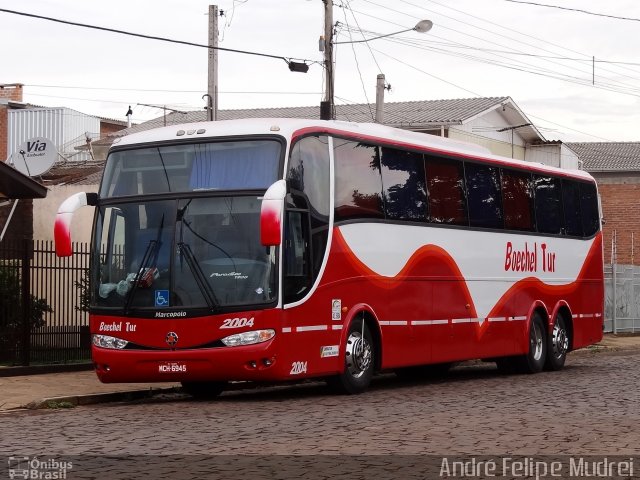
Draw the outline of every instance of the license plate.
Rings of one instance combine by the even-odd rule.
[[[163,362],[158,365],[158,369],[159,373],[183,373],[187,372],[187,365],[183,363],[177,362]]]

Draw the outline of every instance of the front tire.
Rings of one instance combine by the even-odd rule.
[[[333,388],[341,393],[350,394],[358,394],[364,392],[368,387],[374,374],[375,356],[375,351],[372,336],[363,318],[352,321],[350,326],[346,341],[345,350],[345,363],[343,372],[329,379],[329,383]]]
[[[532,317],[529,330],[529,352],[519,358],[519,370],[523,373],[538,373],[543,369],[547,355],[547,330],[540,314],[536,312]]]
[[[570,341],[569,335],[564,318],[561,314],[557,314],[552,330],[549,335],[547,343],[547,351],[545,367],[547,370],[556,371],[561,370],[565,363],[567,354],[569,349]]]

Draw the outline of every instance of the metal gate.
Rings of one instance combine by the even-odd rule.
[[[605,265],[605,331],[616,333],[634,333],[640,331],[640,267],[632,265],[614,265]]]
[[[85,308],[88,291],[89,244],[73,244],[74,256],[59,259],[55,254],[53,242],[24,240],[17,242],[0,242],[0,365],[19,365],[65,363],[87,361],[90,357],[90,339],[87,313]]]

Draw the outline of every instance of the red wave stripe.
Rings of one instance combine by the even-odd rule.
[[[367,301],[379,299],[383,293],[394,299],[394,292],[402,288],[402,295],[396,296],[409,306],[415,306],[404,311],[395,310],[395,314],[409,319],[477,318],[477,313],[465,279],[453,258],[443,248],[433,245],[426,245],[418,249],[395,277],[385,277],[378,274],[361,261],[350,248],[339,229],[334,228],[332,251],[323,277],[322,286],[355,278],[364,279],[369,285],[368,289],[358,288],[358,295],[368,297]],[[564,299],[576,313],[603,313],[602,238],[601,232],[595,238],[575,281],[564,285],[550,285],[534,277],[524,278],[514,283],[495,304],[488,317],[522,316],[527,314],[531,306],[537,301],[541,301],[551,314],[558,302]],[[488,321],[476,324],[477,339],[481,338],[490,326]],[[428,277],[430,286],[411,280]],[[425,307],[424,302],[430,302],[431,306]],[[385,313],[384,318],[390,318]]]

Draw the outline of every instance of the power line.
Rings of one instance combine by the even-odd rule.
[[[185,45],[217,50],[263,57],[283,60],[287,63],[294,59],[302,61],[306,63],[318,63],[314,61],[292,57],[288,57],[262,53],[243,50],[220,47],[213,47],[208,45],[156,36],[136,33],[128,31],[93,25],[76,22],[50,17],[7,9],[0,8],[1,12],[49,21],[69,25],[103,31],[141,38],[162,41],[170,43]]]
[[[406,0],[400,0],[401,2],[416,8],[422,9],[427,12],[438,14],[455,21],[489,33],[521,43],[530,47],[539,48],[525,42],[520,41],[504,35],[499,34],[481,27],[457,19],[434,11],[413,3]],[[440,27],[472,38],[502,47],[507,48],[505,45],[461,31],[446,27],[441,25]],[[585,74],[592,78],[592,70],[586,70],[576,69],[555,61],[549,61],[554,65],[562,66],[564,68],[570,68]],[[365,1],[381,7],[386,8],[392,11],[416,18],[418,18],[391,8],[376,4],[370,0],[363,0]],[[613,80],[621,86],[629,88],[630,86],[622,82]],[[523,62],[518,62],[531,68],[532,66]],[[527,53],[520,50],[514,50],[515,52],[522,53]],[[547,73],[558,73],[555,71],[547,71]],[[438,37],[432,34],[431,37]]]
[[[628,17],[624,17],[605,14],[598,13],[576,8],[572,8],[554,5],[542,4],[528,1],[514,0],[504,0],[512,3],[524,4],[557,9],[582,13],[590,15],[604,17],[614,19],[640,22],[640,19],[636,18]]]
[[[357,54],[355,50],[355,45],[352,38],[351,34],[351,30],[349,28],[349,37],[351,41],[351,46],[356,66],[359,76],[365,99],[369,109],[372,120],[376,120],[370,104],[367,93],[359,63]],[[344,16],[345,22],[348,27],[348,23],[346,9],[343,9]],[[353,10],[352,13],[353,16]]]
[[[435,75],[431,73],[425,71],[419,68],[412,64],[403,61],[397,58],[387,54],[379,50],[375,50],[376,52],[385,56],[395,61],[411,68],[435,79],[452,86],[478,97],[481,97],[482,95],[467,89]]]
[[[141,92],[168,93],[185,93],[190,94],[192,93],[201,94],[203,90],[186,90],[164,89],[151,89],[129,88],[99,87],[77,86],[54,85],[34,84],[24,84],[24,86],[31,87],[45,88],[66,89],[93,90],[103,90]],[[264,91],[221,91],[218,93],[233,94],[258,94],[309,95],[315,95],[321,92],[310,92]]]
[[[562,45],[559,45],[548,40],[540,38],[524,33],[520,31],[486,19],[481,17],[479,17],[463,11],[441,3],[435,0],[426,0],[441,7],[449,9],[464,15],[489,24],[499,28],[505,30],[515,33],[521,36],[527,37],[542,43],[550,45],[554,47],[584,56],[588,58],[593,56],[574,50]],[[619,68],[637,73],[639,73],[632,69],[624,67]],[[550,50],[538,47],[542,50],[547,52],[552,53]],[[626,62],[619,62],[624,64]],[[511,36],[506,38],[512,38]]]
[[[550,53],[554,53],[551,51],[514,38],[509,36],[500,34],[493,30],[489,30],[444,14],[431,10],[420,5],[417,5],[406,0],[399,0],[406,4],[423,10],[432,13],[443,16],[456,22],[464,24],[483,31],[527,46],[535,49],[544,51]],[[432,3],[464,14],[471,17],[514,32],[555,46],[558,47],[558,46],[550,42],[528,35],[526,35],[514,30],[466,13],[431,0]],[[506,46],[495,42],[452,29],[440,26],[443,28],[483,41],[504,47]],[[600,70],[614,74],[623,76],[631,79],[637,82],[638,78],[623,74],[601,67]],[[513,55],[517,55],[536,56],[520,50],[511,50]],[[573,52],[585,56],[593,66],[596,62],[595,59],[592,55],[588,55],[578,52]],[[577,70],[587,75],[591,78],[593,77],[593,71],[579,69]],[[617,80],[607,80],[611,82],[618,83],[620,86],[629,88],[629,85]],[[550,63],[561,66],[564,68],[573,68],[555,61],[551,61]],[[392,11],[406,15],[411,16],[411,15],[380,5],[377,5],[383,8],[387,8]],[[363,0],[369,3],[376,4],[370,0]],[[632,72],[633,70],[623,67],[619,67]],[[597,62],[601,64],[606,62]],[[551,73],[557,73],[555,70]],[[599,74],[596,78],[601,77]],[[542,56],[535,58],[543,58]],[[564,47],[559,47],[567,50]],[[524,63],[523,63],[523,65],[529,65]],[[434,37],[433,33],[431,36]]]
[[[356,16],[352,9],[350,4],[350,0],[347,0],[346,5],[350,12],[356,24],[356,25],[364,40],[366,40],[366,36],[360,26]],[[379,65],[371,47],[369,43],[365,41],[366,46],[367,46],[372,57],[377,67],[379,72],[383,72]],[[345,14],[345,22],[346,20],[346,12]],[[348,21],[347,24],[348,27]]]

